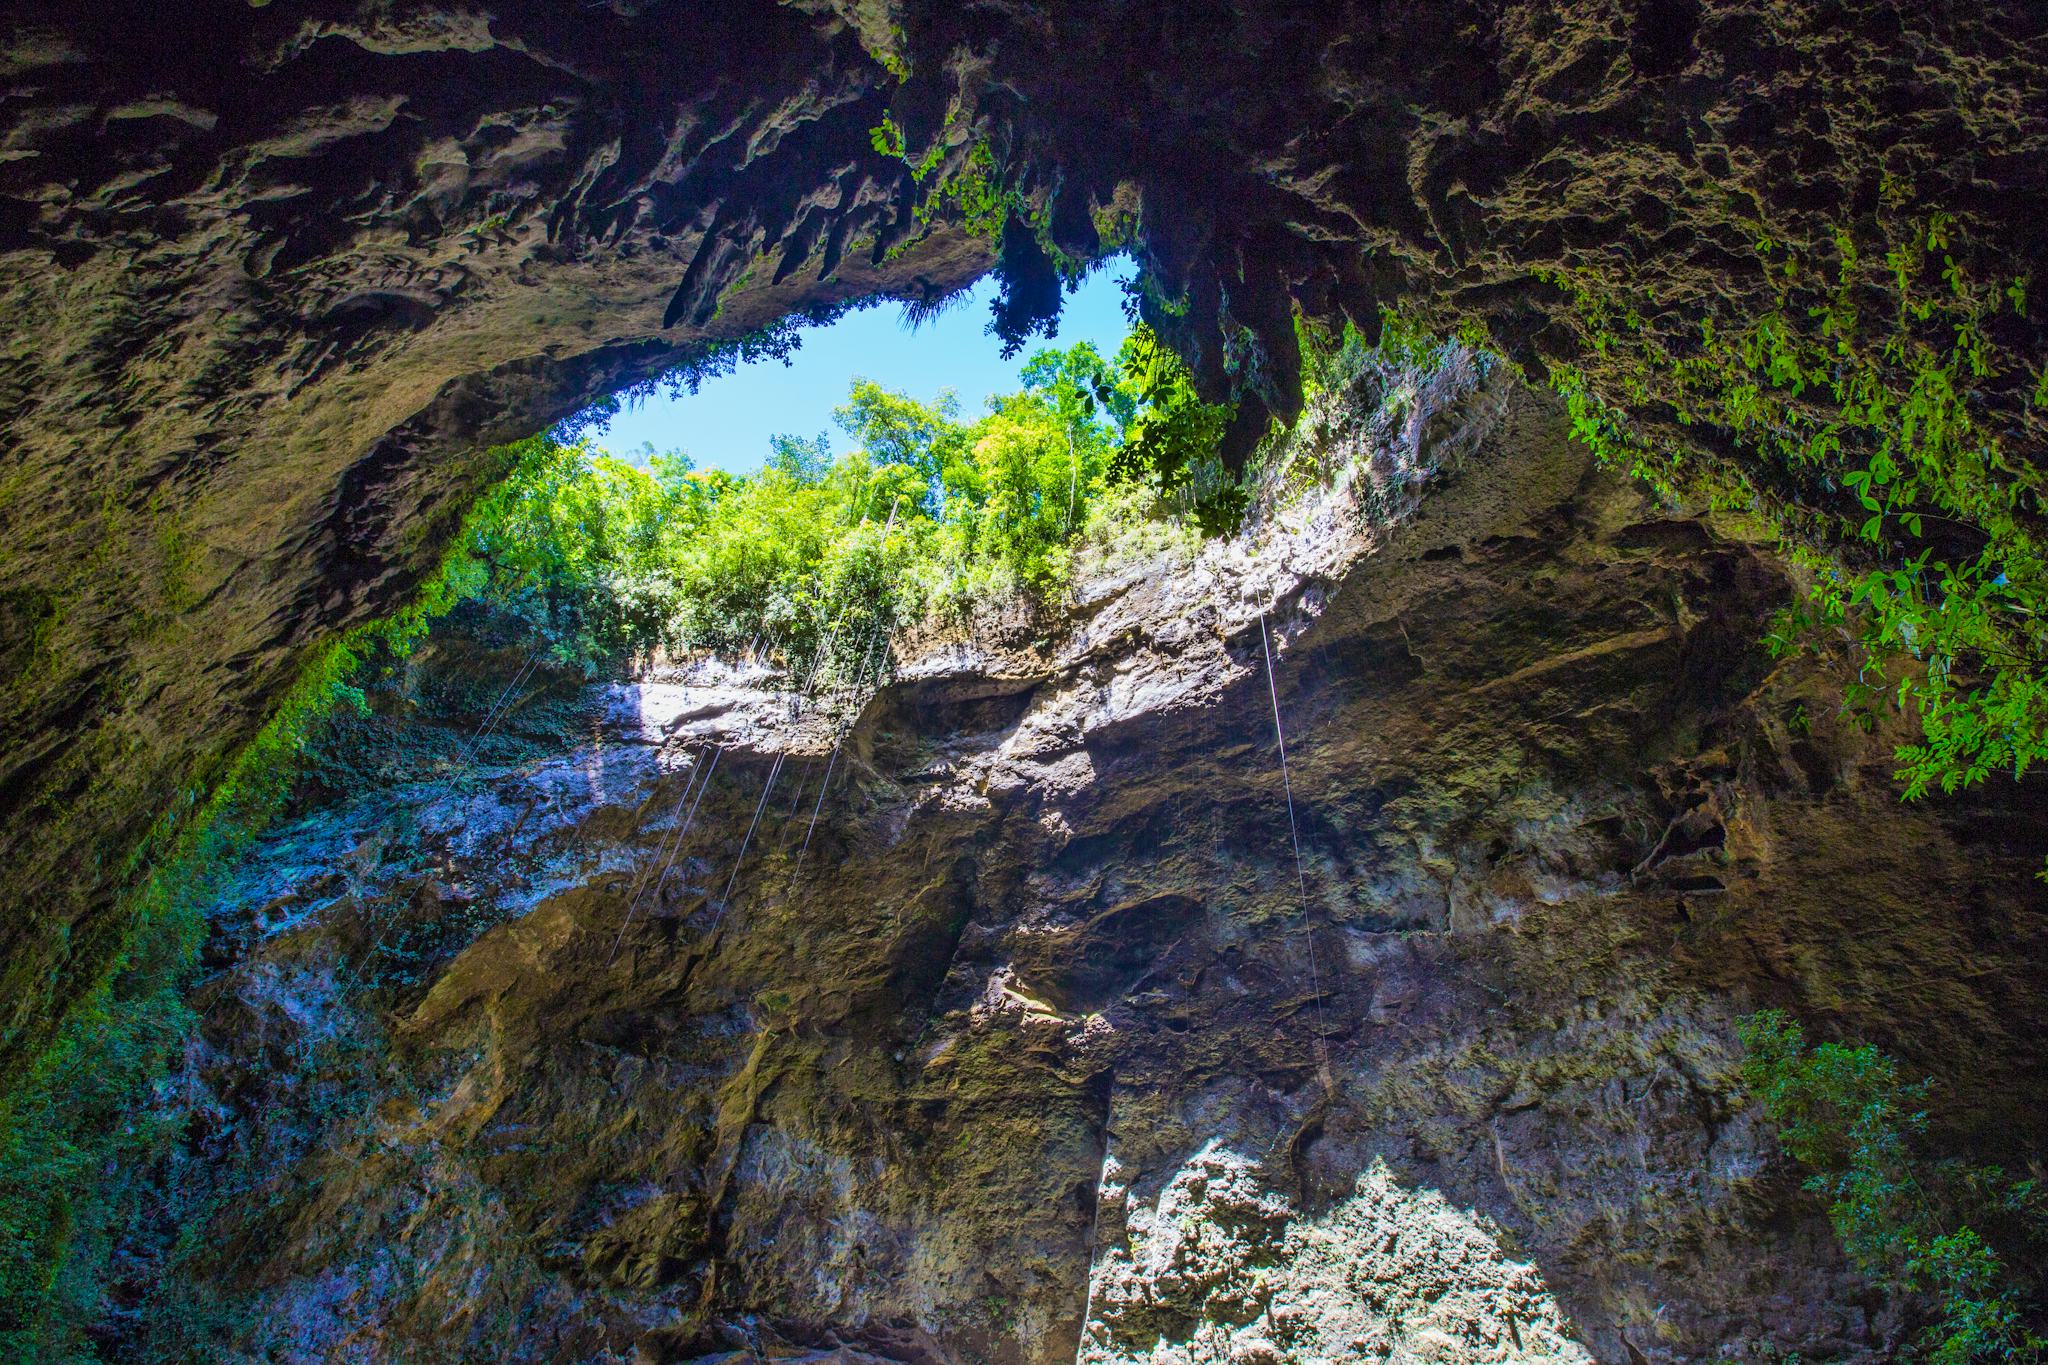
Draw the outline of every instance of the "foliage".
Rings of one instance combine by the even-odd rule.
[[[1489,355],[1461,340],[1439,341],[1416,324],[1390,311],[1383,311],[1377,342],[1347,319],[1340,330],[1297,313],[1294,322],[1301,364],[1302,412],[1291,428],[1273,427],[1251,461],[1261,503],[1286,500],[1299,490],[1345,482],[1367,520],[1384,525],[1406,516],[1450,451],[1429,438],[1431,419],[1456,407],[1485,381],[1494,363]],[[1452,422],[1441,435],[1468,430],[1463,422]]]
[[[1979,1228],[2005,1227],[2013,1241],[2041,1234],[2045,1209],[2035,1181],[2010,1182],[1998,1168],[1929,1160],[1918,1152],[1929,1123],[1923,1107],[1930,1083],[1902,1081],[1896,1061],[1870,1045],[1821,1044],[1808,1048],[1802,1029],[1778,1011],[1765,1011],[1742,1023],[1744,1081],[1776,1124],[1784,1150],[1811,1173],[1804,1186],[1827,1201],[1830,1220],[1854,1264],[1894,1291],[1929,1295],[1935,1312],[1918,1343],[1926,1359],[1946,1365],[1977,1361],[2041,1361],[2048,1344],[2028,1323],[2039,1319],[2025,1289]]]
[[[1023,369],[1023,390],[991,399],[986,414],[967,422],[950,394],[928,404],[858,379],[834,417],[859,448],[834,462],[826,438],[775,437],[767,467],[749,478],[696,470],[680,455],[656,457],[642,470],[576,444],[540,438],[524,444],[517,472],[481,505],[466,547],[488,600],[528,621],[562,660],[590,666],[634,653],[769,650],[795,668],[857,673],[876,629],[959,611],[1014,593],[1044,603],[1063,592],[1078,547],[1107,541],[1137,522],[1166,515],[1179,482],[1154,480],[1152,452],[1169,446],[1186,463],[1212,451],[1221,416],[1197,404],[1177,358],[1142,331],[1111,362],[1088,344],[1035,354]],[[1118,479],[1146,492],[1110,496]]]
[[[935,204],[952,208],[969,234],[991,241],[996,240],[1012,214],[1028,217],[1031,210],[1017,190],[1005,184],[990,142],[977,138],[959,169],[940,183],[932,199],[918,209],[924,220],[929,218]]]
[[[995,244],[1012,216],[1038,225],[1042,217],[1015,186],[1009,185],[992,144],[984,136],[973,137],[952,171],[940,176],[961,111],[957,105],[950,108],[937,134],[921,155],[913,157],[906,131],[886,109],[881,123],[869,130],[870,144],[878,154],[909,167],[913,184],[925,191],[914,207],[914,219],[920,227],[927,226],[942,212],[951,212],[970,234]]]
[[[1231,414],[1226,406],[1203,403],[1184,364],[1151,329],[1137,328],[1126,341],[1118,358],[1126,386],[1142,408],[1131,421],[1115,469],[1120,476],[1152,478],[1168,495],[1181,495],[1206,533],[1233,528],[1245,510],[1248,495],[1239,483],[1219,481],[1216,451]]]
[[[1001,341],[1004,358],[1016,356],[1035,333],[1053,337],[1061,310],[1061,288],[1075,289],[1090,263],[1065,251],[1053,233],[1052,199],[1058,193],[1027,195],[1018,166],[1007,163],[987,136],[977,131],[963,143],[955,134],[964,110],[956,101],[921,154],[913,154],[908,133],[889,111],[869,132],[874,152],[907,168],[916,193],[912,218],[920,234],[943,216],[997,249],[999,290],[987,330]],[[911,240],[902,240],[889,250],[890,259],[910,249]]]
[[[1554,276],[1619,394],[1595,394],[1585,373],[1565,366],[1554,375],[1576,431],[1602,459],[1643,477],[1667,497],[1690,495],[1759,516],[1782,534],[1812,576],[1807,603],[1779,623],[1771,642],[1780,652],[1850,639],[1858,678],[1852,704],[1884,695],[1919,714],[1924,740],[1898,753],[1907,797],[1970,785],[2001,769],[2020,777],[2048,753],[2048,550],[2044,543],[2042,470],[2006,446],[2009,424],[1989,416],[1985,395],[2027,389],[2028,377],[1995,373],[1990,335],[2003,313],[2024,314],[2028,281],[1977,281],[1958,262],[1947,218],[1940,214],[1910,230],[1895,224],[1875,249],[1838,230],[1823,268],[1768,240],[1755,244],[1775,290],[1776,307],[1725,331],[1707,318],[1692,345],[1680,347],[1655,336],[1638,308],[1592,293],[1564,274]],[[1665,402],[1676,422],[1730,443],[1742,460],[1691,459],[1655,444],[1609,398],[1643,411]],[[2032,383],[2034,406],[2048,405],[2048,388]]]
[[[1424,388],[1450,371],[1469,367],[1473,381],[1484,377],[1498,361],[1484,350],[1484,340],[1465,328],[1449,339],[1441,338],[1411,317],[1385,305],[1380,311],[1378,340],[1370,342],[1356,324],[1347,320],[1339,331],[1296,312],[1295,323],[1297,347],[1302,359],[1301,380],[1305,402],[1325,393],[1351,391],[1357,396],[1375,398],[1374,406],[1413,403],[1415,397],[1402,397],[1402,390]]]

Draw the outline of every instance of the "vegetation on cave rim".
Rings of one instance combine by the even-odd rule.
[[[1240,486],[1216,477],[1212,452],[1224,411],[1200,402],[1171,352],[1141,327],[1111,363],[1088,344],[1036,354],[1024,369],[1022,391],[992,399],[985,415],[966,421],[950,394],[928,403],[857,380],[835,417],[859,448],[834,462],[826,437],[777,436],[767,467],[750,478],[696,468],[682,454],[654,455],[645,470],[552,435],[521,443],[516,472],[482,503],[466,544],[486,600],[529,623],[566,660],[588,665],[633,655],[768,654],[808,677],[853,679],[875,634],[922,621],[962,619],[982,605],[1018,598],[1043,606],[1061,595],[1078,558],[1127,551],[1135,538],[1177,537],[1177,520],[1222,524],[1243,505]]]
[[[1915,1341],[1920,1356],[1939,1365],[1964,1365],[1972,1361],[2036,1362],[2048,1355],[2048,1341],[2027,1324],[2038,1319],[2038,1274],[2026,1274],[2048,1251],[2048,1200],[2035,1179],[2013,1181],[1999,1168],[1925,1155],[1928,1116],[1923,1107],[1932,1083],[1904,1081],[1895,1060],[1870,1045],[1807,1044],[1802,1028],[1777,1011],[1764,1011],[1742,1022],[1743,1082],[1777,1125],[1784,1150],[1810,1173],[1804,1187],[1825,1201],[1831,1223],[1853,1264],[1894,1293],[1926,1296],[1933,1313]]]
[[[1557,267],[1539,275],[1567,304],[1560,318],[1591,360],[1551,370],[1578,434],[1606,464],[1636,473],[1665,495],[1753,515],[1778,536],[1808,579],[1807,601],[1775,622],[1769,641],[1774,651],[1818,650],[1846,667],[1852,716],[1885,694],[1920,718],[1923,742],[1900,747],[1898,775],[1909,799],[1971,785],[2002,769],[2019,778],[2048,753],[2048,552],[2039,447],[2048,409],[2048,355],[2025,355],[2042,334],[2028,303],[2033,280],[1985,271],[1946,213],[1911,218],[1912,186],[1889,171],[1875,187],[1875,208],[1822,241],[1794,246],[1752,229],[1772,307],[1729,317],[1710,298],[1690,325],[1672,299],[1612,295],[1597,268]],[[1033,195],[980,129],[961,137],[966,112],[955,96],[923,149],[891,109],[870,133],[874,150],[909,167],[921,226],[943,211],[1002,249],[1006,290],[991,328],[1013,347],[1029,334],[1075,261],[1053,239],[1058,185]],[[1225,368],[1239,389],[1260,387],[1263,354],[1242,327],[1224,345]],[[900,28],[862,38],[900,86],[912,76]],[[1097,215],[1095,235],[1109,248],[1135,236],[1135,226]],[[1483,346],[1477,318],[1458,319],[1459,339]],[[1381,310],[1397,330],[1413,330],[1394,310]]]
[[[2048,750],[2048,511],[2036,452],[2010,448],[2040,435],[2025,409],[2048,410],[2048,355],[2023,372],[2000,373],[1996,363],[2028,330],[2029,278],[1981,278],[1946,214],[1908,223],[1902,185],[1886,180],[1873,226],[1837,229],[1823,249],[1804,251],[1761,237],[1754,244],[1776,303],[1762,315],[1725,319],[1708,311],[1689,335],[1662,326],[1660,300],[1614,298],[1568,268],[1547,273],[1599,374],[1564,364],[1551,372],[1578,435],[1604,463],[1640,476],[1662,495],[1754,516],[1777,535],[1808,580],[1807,600],[1774,623],[1768,642],[1776,653],[1811,650],[1834,656],[1853,676],[1846,695],[1851,715],[1885,695],[1920,718],[1923,742],[1900,747],[1898,775],[1909,799],[1975,784],[2001,769],[2020,779]],[[921,155],[892,113],[870,132],[874,150],[911,168],[920,226],[945,211],[1002,249],[1006,284],[991,327],[1013,349],[1029,336],[1052,283],[1028,287],[1034,274],[1068,278],[1076,265],[1052,240],[1052,211],[1018,189],[985,137],[953,137],[962,110],[954,103]],[[1262,357],[1243,331],[1225,350],[1226,368],[1240,386],[1258,386]],[[1384,308],[1379,329],[1397,349],[1424,336],[1402,313]],[[1318,364],[1309,346],[1334,344],[1324,335],[1302,337],[1305,368]],[[1476,319],[1462,321],[1459,340],[1485,345]],[[1676,425],[1681,441],[1658,435]]]
[[[1664,494],[1754,516],[1775,531],[1810,578],[1806,602],[1777,622],[1769,641],[1778,653],[1807,648],[1847,658],[1852,707],[1886,695],[1919,714],[1924,740],[1898,751],[1906,796],[1973,785],[1999,769],[2021,777],[2048,753],[2048,511],[2037,451],[2011,448],[2026,437],[2025,408],[2048,408],[2048,366],[2029,374],[1998,373],[1993,332],[2022,325],[2031,281],[1973,278],[1943,216],[1909,228],[1894,225],[1874,251],[1845,229],[1834,234],[1830,260],[1820,265],[1768,240],[1756,244],[1775,287],[1776,307],[1731,327],[1706,317],[1691,344],[1679,345],[1645,322],[1649,301],[1615,301],[1556,274],[1606,378],[1600,394],[1581,370],[1565,366],[1553,375],[1579,436],[1607,463],[1639,475]],[[1653,434],[1638,415],[1663,411],[1696,437],[1689,450]]]
[[[1022,223],[1055,266],[1063,281],[1072,282],[1085,271],[1087,263],[1068,254],[1052,239],[1050,212],[1010,183],[988,137],[977,135],[968,140],[950,172],[941,172],[949,158],[947,140],[960,118],[959,107],[951,106],[936,138],[920,157],[911,156],[903,129],[886,110],[881,124],[871,130],[871,143],[877,152],[903,162],[910,170],[913,183],[924,192],[913,210],[914,221],[922,228],[948,213],[970,234],[999,247],[1006,228],[1013,222]],[[900,255],[907,247],[901,243],[892,251]]]
[[[964,131],[968,115],[956,98],[921,152],[912,152],[910,136],[889,109],[869,132],[874,152],[908,169],[913,197],[912,220],[919,234],[943,217],[992,246],[999,256],[999,294],[992,304],[989,332],[1000,340],[1005,358],[1019,354],[1034,334],[1053,336],[1060,310],[1060,290],[1073,288],[1090,266],[1089,254],[1110,254],[1125,244],[1126,232],[1103,230],[1119,226],[1109,221],[1094,221],[1095,241],[1083,256],[1062,247],[1054,229],[1054,204],[1058,191],[1030,196],[984,130]],[[905,238],[885,253],[892,258],[908,250],[912,239]],[[890,68],[900,81],[908,75]]]
[[[695,468],[683,454],[652,455],[645,469],[599,453],[581,439],[583,425],[520,444],[515,472],[481,504],[463,548],[478,582],[468,590],[548,643],[559,661],[591,669],[630,657],[765,656],[810,682],[850,683],[869,667],[869,645],[906,626],[961,624],[984,608],[1015,602],[1042,613],[1056,611],[1077,570],[1235,528],[1256,494],[1270,502],[1336,475],[1278,430],[1243,476],[1227,475],[1215,455],[1230,409],[1201,402],[1181,361],[1149,328],[1137,326],[1111,362],[1088,344],[1037,353],[1022,370],[1023,390],[991,399],[987,413],[967,421],[951,394],[926,403],[857,379],[835,416],[858,448],[834,462],[826,437],[776,436],[768,466],[750,478]],[[1451,396],[1434,388],[1475,378],[1492,362],[1461,347],[1389,326],[1375,348],[1352,326],[1339,333],[1302,323],[1305,390],[1358,393],[1380,416],[1399,418]]]

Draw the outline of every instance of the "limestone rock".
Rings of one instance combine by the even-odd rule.
[[[1070,635],[1026,649],[990,637],[915,659],[857,715],[807,857],[792,791],[815,792],[821,764],[774,694],[734,684],[667,717],[740,739],[718,759],[647,729],[568,727],[556,757],[495,767],[473,788],[422,783],[318,810],[267,840],[219,921],[235,947],[201,997],[207,1046],[190,1081],[234,1138],[176,1158],[179,1187],[218,1198],[200,1253],[145,1267],[158,1291],[224,1305],[234,1359],[1068,1361],[1772,1361],[1780,1350],[1866,1363],[1894,1359],[1906,1324],[1853,1273],[1735,1084],[1737,1016],[1781,1002],[1937,1077],[1946,1143],[1982,1151],[2040,1142],[2041,933],[2031,876],[2044,851],[2028,791],[1988,787],[1953,805],[1899,806],[1887,737],[1831,720],[1827,679],[1768,661],[1755,625],[1789,590],[1773,558],[1714,522],[1679,519],[1589,465],[1550,406],[1523,391],[1479,387],[1460,405],[1452,459],[1416,451],[1428,495],[1394,511],[1355,480],[1248,534],[1094,584]],[[1298,878],[1272,723],[1275,698],[1286,727],[1303,862]],[[782,779],[744,864],[739,846],[779,753]],[[693,784],[708,795],[687,832],[678,798]]]
[[[733,339],[876,292],[931,303],[1003,258],[1005,326],[1027,332],[1058,299],[1051,249],[1081,261],[1128,237],[1155,285],[1149,309],[1213,394],[1242,398],[1232,451],[1299,406],[1292,307],[1377,328],[1381,302],[1409,297],[1442,321],[1475,321],[1534,374],[1568,359],[1617,396],[1626,380],[1585,338],[1572,289],[1633,309],[1656,337],[1694,339],[1709,315],[1752,318],[1776,305],[1767,244],[1824,252],[1837,228],[1947,216],[1972,279],[2048,278],[2047,10],[2030,0],[1955,5],[1879,0],[1493,0],[961,5],[949,0],[622,0],[566,7],[557,0],[294,0],[266,5],[13,5],[0,14],[0,437],[0,874],[11,908],[0,928],[0,1056],[12,1064],[113,960],[145,832],[252,735],[318,644],[405,601],[495,467],[481,452]],[[985,146],[1038,231],[1014,220],[994,243],[918,222],[916,201]],[[1989,328],[2001,374],[2032,376],[2048,338],[2038,300]],[[1978,395],[2030,460],[2048,433],[2016,380]],[[886,110],[939,169],[923,190],[873,139]]]

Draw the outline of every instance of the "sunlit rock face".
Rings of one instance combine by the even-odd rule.
[[[136,1323],[174,1323],[171,1304],[209,1304],[218,1357],[304,1360],[858,1359],[918,1362],[1674,1361],[1895,1358],[1903,1325],[1847,1266],[1735,1085],[1734,1018],[1757,1005],[1792,1002],[1951,1080],[1956,1142],[2038,1141],[2041,925],[2025,899],[2044,839],[2011,790],[1902,811],[1889,778],[1889,739],[1836,722],[1828,683],[1763,655],[1757,624],[1789,591],[1782,569],[1722,527],[1672,517],[1586,462],[1549,406],[1495,377],[1394,450],[1338,412],[1310,414],[1356,475],[1235,540],[1096,578],[1052,641],[988,634],[913,656],[860,708],[806,707],[744,676],[654,678],[629,691],[534,690],[479,777],[374,785],[277,831],[221,908],[187,1089],[207,1117],[168,1174],[213,1210],[178,1254],[124,1257]],[[420,666],[490,699],[515,662],[445,641]],[[1299,867],[1274,724],[1285,725]]]
[[[1129,1208],[1114,1159],[1106,1163],[1102,1198],[1124,1233],[1106,1248],[1092,1274],[1082,1361],[1235,1362],[1329,1359],[1520,1362],[1585,1365],[1592,1360],[1535,1267],[1504,1253],[1505,1234],[1483,1215],[1453,1207],[1433,1190],[1405,1190],[1382,1160],[1359,1175],[1355,1191],[1318,1218],[1300,1213],[1258,1181],[1257,1162],[1212,1143],[1171,1176],[1153,1208]]]
[[[1693,338],[1709,305],[1752,314],[1776,301],[1763,244],[1823,251],[1836,227],[1949,213],[1975,279],[2048,278],[2044,8],[2027,0],[1957,7],[1861,0],[1825,5],[1717,0],[1431,0],[1416,4],[962,5],[942,0],[365,3],[299,0],[259,6],[31,5],[0,16],[0,302],[9,323],[1,348],[0,782],[4,1056],[10,1057],[108,963],[124,927],[114,904],[144,830],[253,731],[316,640],[401,602],[491,470],[477,452],[678,360],[694,345],[876,289],[929,299],[988,267],[998,244],[918,227],[909,167],[875,150],[885,108],[946,176],[986,143],[1044,229],[1003,234],[1012,326],[1029,326],[1055,293],[1046,245],[1083,260],[1131,232],[1165,306],[1151,310],[1212,391],[1245,400],[1231,449],[1296,405],[1291,307],[1376,324],[1378,302],[1405,294],[1488,325],[1497,344],[1535,366],[1570,357],[1620,393],[1600,354],[1577,354],[1556,276],[1635,311],[1657,336]],[[2007,372],[2033,374],[2044,340],[2038,305],[1998,318],[1988,341]],[[2017,389],[1986,394],[2021,447],[2040,448],[2044,418]]]

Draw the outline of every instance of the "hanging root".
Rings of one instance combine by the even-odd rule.
[[[785,822],[793,818],[801,803],[801,799],[808,779],[801,773],[794,789],[791,800],[783,818]]]
[[[539,653],[535,651],[530,653],[487,714],[485,720],[471,736],[458,763],[456,779],[470,775],[481,756],[481,746],[509,716],[513,708],[508,703],[517,690],[539,665]]]
[[[629,918],[652,874],[653,868],[664,861],[669,847],[675,836],[671,833],[658,840],[655,856],[643,864],[626,899]],[[684,788],[678,798],[671,817],[679,830],[684,822],[685,809],[699,778],[704,775],[704,759],[709,749],[700,752],[688,775]],[[622,923],[621,938],[625,931]],[[613,954],[618,950],[615,942]]]
[[[714,933],[722,921],[744,860],[767,804],[775,782],[783,765],[785,756],[778,754],[771,766],[753,817],[743,841],[727,883],[720,897],[720,905],[711,927]]]
[[[1296,869],[1300,909],[1304,919],[1312,988],[1316,1009],[1316,1050],[1319,1071],[1326,1097],[1334,1092],[1334,1082],[1328,1052],[1324,997],[1321,989],[1313,925],[1306,924],[1309,910],[1304,869],[1294,802],[1292,798],[1284,731],[1282,726],[1266,619],[1263,611],[1260,618],[1263,657],[1265,662]]]
[[[532,673],[538,663],[538,653],[530,651],[520,668],[502,691],[463,749],[452,782],[458,782],[473,771],[482,744],[510,712],[507,703],[521,683]],[[338,987],[338,993],[344,993],[354,985],[361,973],[384,947],[387,938],[401,916],[415,901],[433,875],[431,871],[423,874],[410,893],[389,915],[372,944]]]
[[[846,737],[843,731],[836,739],[820,784],[815,804],[808,823],[804,840],[792,872],[791,887],[794,887],[813,836],[823,801],[828,791],[838,755]],[[870,663],[874,660],[874,648],[882,633],[882,621],[878,618],[871,630],[869,640],[863,651],[863,663],[855,678],[854,694],[857,701],[866,682]]]
[[[662,869],[652,888],[653,895],[658,900],[681,849],[682,843],[693,823],[722,753],[722,747],[714,746],[709,765],[704,771],[702,784],[698,786],[695,799],[672,837],[665,845],[665,855],[658,855],[656,861],[662,864]],[[628,907],[619,932],[607,961],[608,967],[614,959],[637,911],[641,893],[636,889]],[[686,783],[685,796],[690,792]]]

